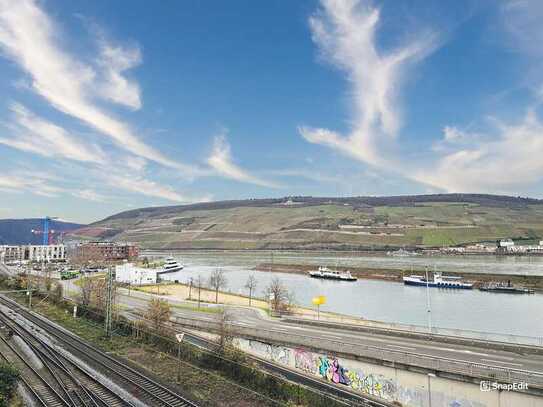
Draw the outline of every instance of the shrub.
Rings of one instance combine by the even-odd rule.
[[[12,365],[4,363],[0,363],[0,407],[7,407],[17,385],[17,381],[19,377],[19,373]]]

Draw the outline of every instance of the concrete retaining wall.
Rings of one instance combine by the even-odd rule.
[[[480,385],[401,369],[393,367],[372,364],[358,360],[337,357],[321,353],[317,353],[300,348],[296,348],[248,339],[236,338],[233,343],[243,351],[254,355],[321,378],[360,393],[374,396],[390,402],[396,402],[405,407],[543,407],[543,398],[515,391],[481,391]]]

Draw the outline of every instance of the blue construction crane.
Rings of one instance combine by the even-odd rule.
[[[44,219],[43,226],[43,245],[48,245],[49,243],[49,231],[50,221],[50,217],[46,216]]]
[[[51,220],[56,219],[58,219],[57,218],[46,216],[43,220],[43,229],[41,230],[32,229],[31,232],[34,234],[42,234],[42,244],[45,245],[49,245],[51,242],[52,235],[56,233],[54,230],[50,230],[50,224]]]

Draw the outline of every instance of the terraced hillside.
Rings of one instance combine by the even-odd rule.
[[[299,249],[333,248],[338,249],[359,249],[397,247],[432,247],[494,240],[507,237],[536,240],[543,237],[543,201],[534,199],[472,194],[445,194],[392,197],[324,198],[302,197],[291,198],[217,202],[179,206],[145,208],[125,212],[112,216],[78,231],[77,235],[138,242],[145,248],[168,249],[244,249],[294,248]]]

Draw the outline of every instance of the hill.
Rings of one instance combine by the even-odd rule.
[[[38,234],[33,234],[31,230],[42,230],[43,226],[43,219],[39,218],[31,218],[27,219],[0,219],[0,244],[16,245],[21,244],[42,244],[42,235]],[[50,229],[57,231],[71,231],[82,227],[83,225],[75,223],[63,222],[55,220],[51,220]]]
[[[507,237],[535,240],[543,236],[543,201],[529,198],[476,194],[441,194],[435,195],[330,198],[324,197],[299,197],[226,201],[172,206],[143,208],[119,213],[75,232],[78,236],[88,236],[141,243],[143,248],[166,249],[315,249],[319,248],[356,249],[399,247],[431,247],[489,241]]]

